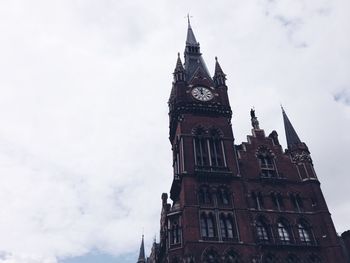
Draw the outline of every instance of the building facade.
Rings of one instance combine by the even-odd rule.
[[[227,92],[226,77],[217,59],[213,78],[209,73],[201,54],[200,48],[189,22],[185,51],[184,65],[178,55],[169,103],[170,133],[169,137],[173,153],[173,165],[174,171],[170,194],[162,194],[162,207],[160,223],[160,243],[155,242],[147,262],[191,263],[206,262],[267,262],[309,263],[330,262],[342,263],[346,261],[320,186],[307,145],[300,140],[285,111],[282,109],[288,149],[284,151],[279,142],[277,131],[272,131],[268,136],[260,126],[254,110],[250,111],[252,129],[247,141],[240,144],[235,144],[231,121],[232,113]],[[140,252],[139,262],[145,262],[144,252]],[[169,198],[173,201],[170,205]]]

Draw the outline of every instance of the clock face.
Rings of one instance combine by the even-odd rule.
[[[191,92],[192,96],[196,99],[202,101],[210,101],[214,96],[213,94],[208,88],[199,86],[194,88],[193,88]]]

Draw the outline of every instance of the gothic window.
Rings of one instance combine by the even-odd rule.
[[[223,239],[232,239],[234,236],[234,224],[232,215],[230,215],[220,214],[220,223],[221,235]]]
[[[218,132],[216,130],[212,130],[210,136],[211,136],[209,139],[209,144],[211,160],[211,166],[216,167],[223,167],[224,165],[223,154],[222,141],[220,140],[220,136]]]
[[[259,191],[258,193],[252,192],[252,195],[251,195],[256,209],[260,210],[263,209],[264,203],[263,197],[261,193]]]
[[[200,204],[211,204],[212,202],[211,194],[210,191],[209,187],[205,186],[202,186],[199,190],[199,200]]]
[[[208,133],[203,128],[199,127],[194,132],[194,139],[195,159],[195,163],[198,168],[206,168],[217,169],[222,168],[226,166],[224,154],[223,144],[219,130],[213,129]]]
[[[179,225],[177,221],[176,221],[171,225],[170,238],[170,244],[177,244],[181,242],[180,231]]]
[[[213,249],[209,249],[211,250],[207,250],[203,253],[202,260],[203,263],[217,263],[221,262],[221,260],[219,254]]]
[[[230,199],[229,194],[226,188],[225,188],[222,187],[218,189],[217,194],[218,203],[222,205],[228,205],[230,203]]]
[[[207,238],[212,238],[216,237],[216,232],[214,215],[212,213],[206,214],[207,213],[202,213],[200,216],[201,233],[202,237]]]
[[[286,259],[286,263],[300,263],[300,261],[298,257],[293,254],[290,254]]]
[[[291,243],[291,238],[289,228],[289,224],[284,220],[279,220],[277,224],[278,231],[278,235],[280,242],[284,244],[288,244]]]
[[[258,241],[258,242],[262,242],[265,243],[269,242],[269,240],[268,227],[266,223],[261,218],[257,220],[255,225],[256,229],[256,233]]]
[[[301,212],[303,209],[303,203],[302,199],[299,194],[291,194],[290,197],[291,201],[293,205],[296,210],[296,211]]]
[[[271,193],[271,196],[273,203],[277,209],[277,210],[281,211],[284,206],[284,204],[282,196],[280,193]]]
[[[238,254],[233,250],[232,249],[230,250],[225,254],[224,259],[224,263],[240,263],[241,261]]]
[[[195,151],[196,165],[199,166],[207,166],[209,165],[208,152],[208,148],[207,141],[205,137],[205,133],[204,129],[200,128],[199,128],[196,130],[194,142]]]
[[[300,220],[298,224],[298,232],[300,241],[305,244],[312,244],[312,233],[311,228],[308,223],[304,220]]]
[[[271,178],[276,177],[276,173],[274,163],[273,158],[269,152],[268,148],[262,147],[259,151],[257,155],[259,161],[261,172],[261,177],[267,178]]]

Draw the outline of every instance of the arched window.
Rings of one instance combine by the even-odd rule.
[[[278,230],[278,235],[279,239],[282,244],[287,244],[291,243],[291,238],[289,228],[289,224],[284,220],[279,220],[277,224]]]
[[[234,223],[232,215],[230,215],[220,214],[220,223],[221,235],[223,239],[232,239],[234,236]]]
[[[290,195],[290,198],[293,205],[296,210],[296,211],[301,212],[303,209],[303,203],[302,199],[299,194],[294,194],[294,193]]]
[[[202,213],[200,216],[201,233],[202,237],[207,238],[212,238],[216,237],[216,232],[214,215],[212,213],[206,214],[207,213]]]
[[[218,131],[214,130],[213,129],[210,133],[209,144],[211,160],[211,166],[216,167],[222,167],[224,166],[223,153],[222,142],[219,135]]]
[[[170,244],[177,244],[181,242],[180,235],[180,230],[179,225],[177,221],[176,221],[174,222],[173,222],[171,226],[170,237]]]
[[[263,208],[264,204],[263,196],[262,196],[261,192],[256,193],[254,192],[253,191],[251,195],[254,203],[255,208],[259,210],[261,210]]]
[[[291,255],[288,255],[286,259],[286,263],[300,263],[300,259],[296,256],[293,254],[289,254]]]
[[[273,203],[279,212],[280,211],[285,207],[284,206],[283,198],[281,194],[279,193],[271,193],[271,196]]]
[[[221,262],[219,254],[213,249],[208,249],[210,250],[207,250],[203,253],[202,258],[202,262],[205,263],[217,263]]]
[[[205,136],[205,132],[203,128],[197,128],[197,129],[195,132],[194,144],[195,150],[196,165],[199,166],[207,166],[209,165],[208,152],[208,147],[206,138],[203,136]]]
[[[269,236],[268,231],[268,227],[266,223],[265,223],[263,219],[259,218],[256,222],[255,224],[256,230],[256,234],[258,242],[263,243],[268,243],[270,239]]]
[[[230,203],[230,199],[229,194],[226,188],[225,188],[222,187],[217,190],[217,195],[218,203],[222,205],[228,205]]]
[[[211,194],[209,187],[205,186],[201,186],[203,187],[200,187],[199,192],[199,200],[200,204],[210,204],[212,203],[212,199]]]
[[[312,233],[311,228],[308,223],[304,220],[300,220],[298,224],[298,230],[299,238],[301,242],[308,245],[312,244]]]
[[[276,177],[275,165],[274,164],[273,158],[270,153],[268,149],[265,147],[260,147],[259,152],[258,150],[257,156],[259,161],[261,172],[261,177],[267,178],[271,178]]]
[[[239,255],[232,249],[230,250],[226,253],[225,254],[224,259],[224,263],[240,263],[241,261]]]

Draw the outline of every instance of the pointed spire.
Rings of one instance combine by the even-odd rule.
[[[217,86],[225,85],[226,76],[221,67],[218,61],[217,57],[215,57],[216,62],[215,63],[215,71],[214,76],[213,78],[216,85]]]
[[[144,235],[142,235],[142,239],[140,248],[139,255],[137,263],[145,263],[146,261],[145,255],[144,242]]]
[[[178,53],[178,56],[176,66],[173,74],[174,76],[174,81],[175,83],[179,81],[184,81],[185,79],[185,70],[184,68],[180,57],[180,53]]]
[[[198,71],[198,70],[202,72],[207,79],[212,80],[206,65],[202,57],[202,55],[200,51],[200,45],[197,41],[194,34],[190,23],[189,16],[188,17],[188,24],[187,35],[185,53],[185,69],[186,73],[187,81],[190,81],[194,75],[194,73]]]
[[[199,43],[196,40],[195,36],[191,27],[190,21],[190,17],[188,13],[187,17],[188,19],[188,27],[187,34],[186,45],[190,45],[197,46],[199,47]]]
[[[294,147],[299,145],[302,143],[297,134],[288,117],[284,110],[285,109],[281,106],[284,123],[285,131],[286,135],[287,145],[289,149],[294,148]]]

